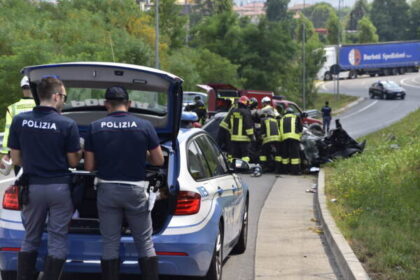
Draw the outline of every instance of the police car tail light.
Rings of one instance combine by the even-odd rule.
[[[190,215],[198,213],[200,209],[201,201],[201,195],[198,193],[187,191],[180,191],[177,196],[176,206],[175,210],[174,215]]]
[[[18,193],[19,195],[19,187],[13,185],[6,189],[3,198],[3,209],[16,210],[20,210],[21,208],[19,204]]]

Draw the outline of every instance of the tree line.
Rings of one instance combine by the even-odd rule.
[[[233,11],[233,0],[197,0],[192,4],[182,6],[175,4],[175,0],[160,0],[159,12],[160,20],[160,68],[184,78],[184,90],[197,90],[196,83],[229,83],[239,88],[269,90],[302,104],[302,91],[306,93],[306,105],[310,106],[316,97],[316,90],[313,82],[323,59],[323,45],[333,43],[341,35],[343,41],[355,42],[365,37],[364,41],[409,39],[419,35],[420,0],[413,0],[410,7],[404,0],[376,0],[369,4],[364,0],[359,0],[352,9],[345,8],[338,11],[328,4],[322,3],[307,8],[297,16],[288,11],[289,0],[267,0],[266,13],[255,22],[247,17],[241,17]],[[7,105],[19,99],[21,95],[19,87],[20,71],[24,66],[75,61],[111,61],[155,67],[154,51],[155,33],[153,8],[142,10],[137,0],[59,0],[54,3],[29,0],[0,0],[0,84],[2,92],[0,96],[0,112],[3,116]],[[314,31],[319,27],[329,28],[330,32],[324,36]],[[410,25],[396,20],[409,18]],[[401,35],[394,28],[404,32],[404,37],[388,37]],[[357,33],[343,32],[355,28]],[[360,38],[354,36],[360,33]]]

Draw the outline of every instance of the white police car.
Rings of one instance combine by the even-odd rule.
[[[37,83],[45,76],[58,76],[66,86],[68,98],[63,114],[73,119],[78,123],[82,137],[89,123],[106,115],[103,105],[105,88],[116,85],[122,85],[128,90],[132,101],[132,113],[152,122],[160,137],[165,156],[165,167],[147,166],[148,178],[153,185],[159,188],[159,197],[152,212],[154,232],[153,239],[159,260],[159,272],[163,275],[201,276],[205,279],[221,279],[223,261],[233,250],[240,254],[246,250],[249,193],[248,188],[236,174],[229,168],[225,159],[216,144],[206,132],[200,129],[179,130],[182,101],[181,79],[169,73],[150,68],[125,64],[90,62],[69,63],[26,67],[22,72],[29,77],[34,92]],[[70,225],[70,232],[68,237],[69,253],[64,269],[68,272],[100,272],[101,244],[96,206],[96,192],[93,175],[80,169],[75,171],[74,201],[77,209]],[[5,193],[0,218],[0,266],[2,280],[15,279],[16,275],[17,256],[24,233],[17,198],[16,188],[10,187]],[[121,273],[141,273],[138,268],[136,250],[128,227],[125,224],[122,228],[121,249]],[[37,261],[37,270],[43,269],[43,260],[46,253],[47,234],[45,232]]]

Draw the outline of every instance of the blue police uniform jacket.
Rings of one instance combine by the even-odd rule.
[[[54,107],[38,106],[31,111],[22,113],[14,117],[11,126],[8,147],[16,150],[20,150],[23,163],[22,164],[25,173],[31,178],[47,178],[68,177],[70,174],[67,153],[79,152],[80,148],[80,137],[76,121],[61,115]]]
[[[331,117],[331,108],[327,106],[324,106],[321,110],[323,114],[323,117]]]
[[[146,154],[148,150],[152,150],[158,147],[160,143],[159,138],[154,128],[150,122],[134,116],[127,112],[117,111],[110,114],[106,117],[93,122],[88,129],[85,141],[85,150],[94,153],[97,172],[97,177],[104,180],[137,181],[141,181],[145,179]]]

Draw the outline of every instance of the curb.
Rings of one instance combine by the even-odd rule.
[[[351,248],[337,227],[327,207],[327,200],[325,194],[325,188],[324,181],[325,177],[324,170],[320,169],[318,176],[318,190],[315,201],[315,205],[319,215],[325,238],[337,264],[339,270],[345,280],[371,280],[359,261]]]

